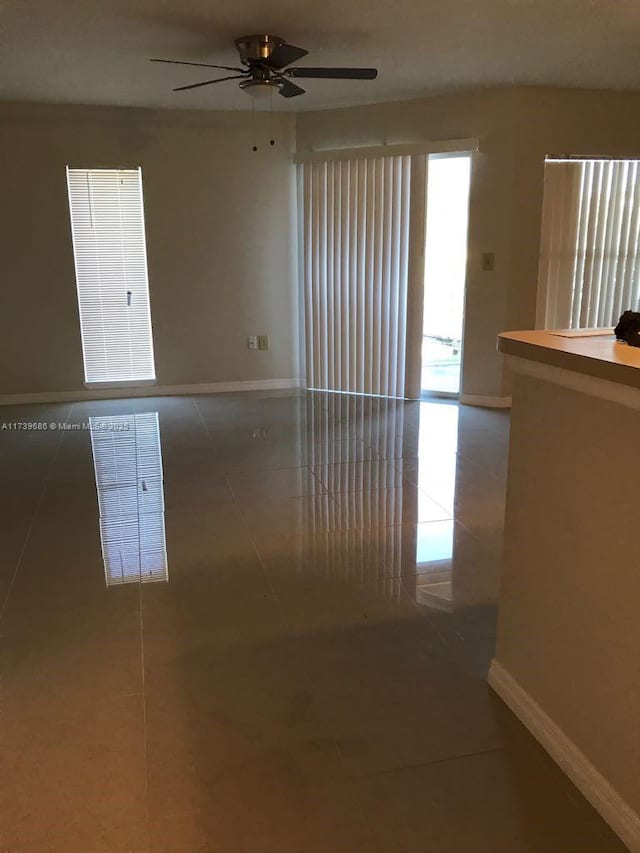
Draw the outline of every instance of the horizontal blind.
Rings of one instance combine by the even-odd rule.
[[[303,277],[306,336],[307,384],[312,388],[399,397],[405,394],[405,354],[406,350],[411,156],[382,156],[376,157],[305,163],[298,166],[303,208]]]
[[[545,174],[539,283],[540,291],[544,294],[543,323],[546,328],[593,328],[614,326],[625,309],[638,310],[640,301],[640,265],[638,259],[640,244],[640,160],[546,160]]]
[[[149,298],[141,169],[68,169],[67,177],[85,373],[86,382],[110,382],[154,379],[155,375]]]
[[[107,586],[131,582],[148,582],[168,579],[164,515],[163,477],[158,414],[152,413],[90,418],[91,435],[100,518],[100,531]]]

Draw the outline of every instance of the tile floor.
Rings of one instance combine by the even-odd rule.
[[[5,409],[0,412],[0,613],[0,850],[25,853],[417,853],[613,853],[625,848],[488,688],[485,679],[493,648],[508,435],[508,414],[434,402],[408,403],[338,395],[277,393],[130,400]],[[28,430],[6,424],[67,424],[67,429]]]

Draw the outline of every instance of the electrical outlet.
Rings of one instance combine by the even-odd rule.
[[[247,345],[248,349],[253,350],[258,350],[258,340],[257,336],[247,336]]]
[[[270,350],[270,340],[269,335],[259,335],[258,338],[258,348],[261,350]]]
[[[257,440],[264,439],[268,437],[270,431],[270,427],[258,427],[252,430],[252,438]]]

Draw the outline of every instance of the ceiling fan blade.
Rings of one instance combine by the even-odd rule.
[[[242,68],[219,65],[215,65],[203,63],[193,62],[162,59],[151,59],[148,61],[163,63],[203,67],[216,68],[224,70],[235,71],[242,72]]]
[[[277,47],[268,58],[262,61],[262,64],[277,70],[285,67],[305,56],[309,53],[307,50],[291,45],[284,43]]]
[[[213,84],[229,80],[240,79],[246,79],[246,75],[242,74],[240,75],[235,75],[219,78],[198,83],[194,84],[187,85],[179,87],[173,89],[174,92],[188,90]]]
[[[282,97],[289,98],[304,94],[305,90],[288,80],[284,80],[286,81],[280,86],[279,93]]]
[[[289,76],[299,78],[354,79],[375,79],[377,76],[377,69],[373,68],[301,68],[296,67],[288,69],[285,73]]]

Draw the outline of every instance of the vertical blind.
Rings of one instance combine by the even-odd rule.
[[[303,274],[306,338],[307,384],[312,388],[399,397],[405,394],[405,356],[406,350],[411,156],[386,156],[303,163],[298,166],[303,212]]]
[[[67,168],[67,176],[79,311],[86,382],[107,382],[155,379],[147,267],[141,169],[77,169]]]
[[[132,582],[144,582],[168,580],[164,514],[163,474],[158,416],[157,412],[90,418],[91,437],[100,517],[100,530],[106,580],[108,586]]]
[[[538,321],[547,328],[592,328],[613,326],[624,309],[638,310],[640,297],[640,264],[638,260],[640,233],[640,160],[547,160],[545,166],[544,192],[539,280],[540,303]]]

